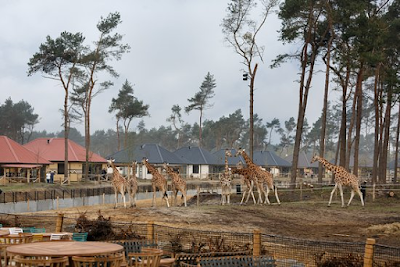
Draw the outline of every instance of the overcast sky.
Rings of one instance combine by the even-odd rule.
[[[167,124],[166,119],[171,113],[171,108],[175,103],[183,107],[188,105],[187,99],[194,96],[209,71],[216,80],[215,96],[211,101],[213,107],[205,111],[204,119],[215,120],[241,109],[246,120],[249,116],[249,94],[248,83],[242,80],[243,68],[241,58],[224,41],[220,24],[225,16],[228,0],[108,0],[62,1],[48,0],[24,1],[16,0],[10,1],[0,0],[0,23],[1,27],[0,42],[0,104],[10,97],[14,103],[23,100],[31,104],[40,120],[35,129],[51,132],[61,131],[63,119],[59,110],[63,108],[64,91],[60,84],[36,74],[31,77],[27,76],[28,62],[34,53],[38,52],[39,44],[44,43],[47,35],[55,39],[64,31],[75,33],[82,32],[88,45],[97,39],[99,35],[96,25],[101,16],[105,17],[111,12],[120,12],[122,21],[116,31],[124,36],[123,42],[131,45],[131,52],[123,55],[122,60],[111,63],[120,75],[118,79],[112,79],[115,86],[93,99],[91,117],[91,132],[101,129],[115,129],[116,119],[108,111],[112,98],[117,96],[120,89],[126,79],[134,86],[134,95],[149,106],[150,117],[143,118],[147,129]],[[287,63],[276,69],[269,69],[271,62],[279,53],[291,52],[293,48],[282,44],[278,39],[280,23],[276,15],[271,15],[259,35],[258,44],[265,47],[264,63],[257,59],[259,66],[256,79],[254,110],[266,123],[277,117],[282,123],[292,117],[297,118],[298,102],[298,64]],[[322,109],[323,79],[316,79],[312,87],[307,112],[308,121],[310,125],[319,117]],[[198,121],[199,112],[193,111],[188,115],[183,113],[183,119],[190,124]],[[131,125],[131,130],[135,132],[139,119],[135,119]],[[83,125],[72,125],[77,128],[83,133]]]

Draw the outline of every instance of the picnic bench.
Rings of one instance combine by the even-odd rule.
[[[266,267],[276,267],[275,261],[272,257],[264,255],[260,256],[239,255],[237,256],[233,256],[211,257],[201,257],[197,258],[197,263],[194,264],[182,262],[179,263],[181,267],[239,267],[246,266],[251,267],[249,266]]]

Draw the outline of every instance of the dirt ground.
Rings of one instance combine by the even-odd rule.
[[[77,207],[54,211],[37,212],[41,214],[55,214],[61,212],[67,217],[73,217],[85,212],[87,217],[91,219],[97,219],[99,210],[104,217],[110,217],[112,221],[125,222],[143,222],[152,221],[156,223],[176,227],[251,233],[255,229],[260,229],[262,233],[303,239],[336,241],[363,242],[369,237],[375,238],[378,244],[400,247],[400,202],[398,198],[387,198],[383,197],[374,201],[367,199],[366,206],[362,207],[359,198],[355,197],[350,207],[342,208],[338,196],[333,202],[331,207],[327,207],[328,198],[326,195],[315,199],[308,199],[307,195],[303,196],[304,201],[291,201],[289,196],[281,195],[281,205],[276,205],[274,196],[269,196],[273,205],[239,205],[241,195],[232,195],[231,205],[220,205],[220,196],[214,193],[205,193],[200,196],[199,206],[196,195],[188,200],[188,207],[178,206],[167,208],[165,203],[158,199],[156,207],[151,207],[151,200],[139,200],[136,208],[123,208],[121,204],[115,210],[112,205],[104,205]],[[182,203],[179,196],[178,204]],[[54,220],[48,223],[54,224]]]

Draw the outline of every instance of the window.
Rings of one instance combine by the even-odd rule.
[[[193,172],[194,174],[198,174],[199,172],[199,165],[193,165]]]
[[[58,174],[64,174],[64,163],[58,163],[57,166],[58,164],[57,173]]]

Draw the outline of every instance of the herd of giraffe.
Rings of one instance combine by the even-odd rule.
[[[230,204],[231,185],[233,174],[241,175],[243,179],[243,183],[246,187],[243,193],[240,204],[247,203],[251,195],[254,203],[255,204],[271,204],[268,197],[270,191],[274,192],[277,203],[280,205],[277,188],[274,184],[273,175],[253,162],[244,149],[239,149],[234,156],[241,156],[246,162],[246,168],[239,167],[235,169],[231,170],[228,163],[228,158],[233,156],[230,149],[225,149],[225,169],[220,179],[221,189],[221,205]],[[347,206],[349,206],[356,192],[360,197],[362,206],[364,206],[364,201],[361,191],[358,177],[346,171],[343,167],[332,164],[322,157],[314,156],[311,161],[311,163],[318,161],[328,170],[335,174],[335,185],[330,195],[328,206],[330,206],[334,192],[339,188],[343,208],[344,207],[343,186],[349,186],[351,189],[351,195]],[[114,189],[115,197],[115,207],[117,207],[118,201],[118,194],[122,195],[124,206],[126,208],[125,192],[128,192],[130,207],[136,207],[136,194],[138,187],[136,173],[137,161],[132,162],[133,174],[126,179],[122,176],[114,164],[114,160],[108,160],[108,164],[113,170],[112,185]],[[150,164],[146,158],[143,158],[142,163],[152,175],[151,185],[153,193],[152,206],[155,206],[157,190],[162,192],[162,199],[166,201],[167,207],[170,207],[167,191],[167,180],[154,166]],[[178,192],[181,192],[185,208],[187,205],[187,185],[185,180],[166,163],[162,165],[166,171],[167,175],[171,177],[172,183],[172,189],[175,206]],[[253,190],[254,185],[258,193],[258,200],[256,201]]]

